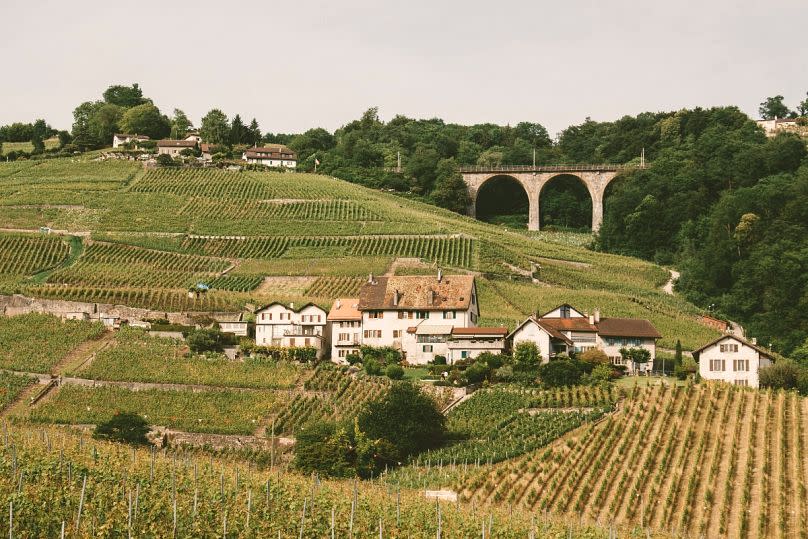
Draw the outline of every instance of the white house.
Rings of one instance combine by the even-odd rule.
[[[191,141],[195,143],[196,144],[201,144],[202,140],[202,139],[201,135],[197,132],[196,131],[192,131],[187,133],[184,138],[185,141]]]
[[[256,344],[260,346],[299,347],[313,347],[317,349],[317,358],[323,357],[326,337],[325,330],[327,314],[323,309],[312,303],[307,304],[296,310],[293,303],[288,306],[278,302],[274,302],[256,312]]]
[[[337,363],[346,363],[345,357],[351,354],[359,354],[362,341],[362,313],[358,310],[359,298],[340,298],[335,300],[326,319],[330,327],[331,345],[331,361]]]
[[[558,353],[581,352],[594,348],[602,349],[615,365],[624,365],[632,372],[646,372],[652,369],[656,353],[656,340],[662,337],[650,321],[643,319],[619,318],[602,318],[598,309],[591,315],[581,312],[567,304],[555,308],[540,316],[530,316],[509,335],[514,347],[520,342],[529,341],[536,343],[542,358],[545,363]],[[650,362],[634,365],[626,364],[620,353],[620,348],[644,348],[650,352]]]
[[[505,342],[508,332],[507,328],[501,327],[453,327],[451,337],[447,343],[448,352],[447,361],[450,365],[459,360],[472,359],[486,352],[496,354],[504,353],[505,347]]]
[[[244,313],[222,313],[214,316],[214,318],[218,323],[221,331],[225,333],[230,333],[236,336],[246,337],[248,334],[248,322],[244,318]]]
[[[447,356],[449,351],[448,344],[455,327],[476,327],[479,316],[479,308],[474,277],[470,275],[443,275],[439,269],[437,276],[400,276],[378,277],[370,276],[360,289],[358,309],[361,313],[362,344],[370,346],[389,346],[400,350],[405,360],[411,364],[424,364],[434,359],[436,355]]]
[[[297,156],[295,152],[284,145],[268,145],[270,146],[248,148],[243,154],[242,159],[250,164],[258,164],[275,167],[296,168],[297,160]]]
[[[131,142],[137,145],[136,143],[150,140],[150,137],[144,135],[128,134],[113,134],[113,148],[117,148],[123,145]]]
[[[192,149],[196,146],[196,142],[189,140],[177,140],[165,139],[157,142],[158,155],[169,155],[173,157],[179,156],[181,152],[186,149]]]
[[[698,361],[700,376],[706,380],[718,380],[737,385],[759,388],[759,371],[761,367],[769,366],[775,361],[770,351],[758,346],[755,339],[750,342],[736,336],[727,334],[720,337],[693,351],[694,358]]]

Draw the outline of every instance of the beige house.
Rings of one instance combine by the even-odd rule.
[[[113,148],[117,148],[125,144],[132,143],[136,146],[138,142],[142,142],[150,140],[150,137],[144,135],[130,134],[113,134]]]
[[[361,288],[357,308],[361,315],[361,341],[363,345],[380,347],[389,346],[400,350],[405,360],[411,364],[424,364],[430,362],[438,355],[448,357],[453,328],[476,327],[479,316],[479,308],[474,277],[469,275],[443,275],[439,269],[437,276],[403,276],[375,277],[371,275]]]
[[[447,343],[448,352],[447,361],[450,365],[459,360],[473,359],[484,353],[502,354],[506,346],[507,328],[501,327],[453,327],[451,336]]]
[[[191,140],[175,140],[165,139],[157,142],[158,155],[169,155],[173,157],[179,156],[182,150],[189,149],[194,149],[196,145],[196,142]]]
[[[540,316],[530,316],[508,336],[514,346],[525,341],[534,342],[539,349],[540,355],[545,363],[559,353],[580,352],[595,348],[603,350],[614,365],[625,365],[630,373],[643,373],[651,370],[656,354],[656,340],[662,337],[650,321],[643,319],[617,318],[601,318],[599,310],[595,310],[593,314],[583,313],[565,303]],[[626,364],[620,353],[620,348],[644,348],[650,352],[650,361],[643,364]]]
[[[248,334],[248,322],[244,318],[244,313],[222,313],[214,316],[214,318],[218,323],[221,331],[225,333],[230,333],[236,336],[246,337]]]
[[[243,154],[242,159],[249,164],[257,164],[274,167],[296,168],[297,161],[297,157],[296,153],[285,145],[269,145],[262,147],[255,147],[247,149]]]
[[[297,310],[293,304],[285,305],[281,303],[275,302],[256,311],[256,344],[260,346],[275,346],[291,348],[296,347],[313,347],[317,349],[317,357],[321,358],[326,350],[327,338],[325,331],[327,314],[322,308],[310,302]]]
[[[793,132],[797,133],[801,130],[795,118],[774,118],[772,119],[766,119],[756,120],[757,125],[763,129],[767,137],[773,137],[782,132]]]
[[[742,386],[759,387],[759,368],[773,365],[774,358],[770,351],[758,346],[755,339],[750,342],[733,335],[724,335],[693,351],[694,358],[698,361],[700,377],[705,380],[716,380]]]
[[[340,298],[335,300],[327,317],[327,321],[330,328],[331,356],[332,362],[344,364],[348,362],[344,359],[351,354],[359,354],[362,341],[362,313],[358,310],[359,298]]]

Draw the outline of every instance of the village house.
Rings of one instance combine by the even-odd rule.
[[[168,155],[172,157],[179,156],[183,149],[194,149],[196,145],[196,142],[189,140],[176,140],[164,139],[157,142],[158,155]]]
[[[245,337],[248,335],[248,323],[244,318],[244,313],[220,313],[222,314],[217,314],[213,317],[219,325],[220,329],[223,333],[230,333],[236,336]]]
[[[340,298],[335,300],[327,317],[327,321],[330,327],[331,347],[331,360],[336,363],[348,363],[345,359],[348,355],[360,353],[362,329],[362,315],[358,308],[359,298]]]
[[[501,354],[505,351],[508,332],[506,327],[453,327],[451,337],[447,343],[448,352],[447,361],[450,365],[459,360],[472,359],[476,358],[483,353]]]
[[[754,387],[759,387],[759,368],[772,365],[774,358],[771,352],[757,345],[755,338],[750,342],[734,335],[726,334],[693,351],[693,356],[699,364],[699,372],[702,379],[723,381],[735,385]]]
[[[195,131],[191,131],[186,134],[183,140],[188,141],[192,141],[196,144],[200,144],[202,143],[202,139],[201,135],[197,132]]]
[[[799,132],[799,125],[796,119],[792,118],[774,118],[772,119],[766,119],[756,120],[757,125],[763,129],[767,137],[773,137],[782,132]]]
[[[201,143],[200,146],[201,156],[202,160],[208,162],[212,161],[213,149],[218,145],[207,143]]]
[[[650,321],[642,319],[620,318],[601,318],[599,309],[592,314],[582,313],[568,304],[563,304],[540,316],[530,316],[508,336],[514,347],[521,342],[526,341],[534,342],[537,346],[544,364],[559,353],[582,352],[595,348],[603,350],[614,365],[625,365],[630,373],[644,373],[651,370],[656,356],[656,340],[662,337]],[[650,352],[650,360],[646,363],[634,365],[622,359],[620,348],[644,348]]]
[[[285,145],[268,145],[268,146],[248,148],[243,154],[242,159],[249,164],[257,164],[274,167],[296,168],[297,161],[297,157],[296,153]]]
[[[399,276],[371,277],[361,286],[357,308],[361,315],[361,341],[363,345],[378,347],[392,347],[401,351],[404,360],[411,364],[425,364],[434,360],[435,356],[447,357],[453,329],[457,327],[473,327],[477,325],[479,314],[475,277],[468,275],[443,275],[439,269],[436,276]]]
[[[143,142],[151,139],[147,136],[143,135],[129,134],[114,134],[112,144],[113,148],[117,148],[125,144],[132,143],[136,146],[138,142]]]
[[[326,350],[327,338],[325,331],[327,312],[313,303],[309,303],[296,310],[293,303],[288,306],[278,302],[274,302],[256,311],[256,330],[255,341],[258,346],[274,346],[291,348],[298,347],[313,347],[317,349],[317,357],[322,358]]]

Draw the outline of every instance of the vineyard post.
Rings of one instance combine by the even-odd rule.
[[[335,539],[335,513],[336,509],[335,505],[332,505],[331,517],[330,528],[331,539]]]
[[[76,531],[78,532],[80,528],[80,523],[81,515],[83,507],[86,485],[87,477],[85,473],[83,480],[82,488],[80,498],[77,514],[76,521]]]
[[[300,524],[299,539],[303,539],[304,530],[306,513],[307,503],[307,498],[304,498],[304,502],[302,512],[301,520]]]
[[[13,539],[13,501],[9,501],[9,539]]]
[[[60,539],[64,539],[65,537],[65,522],[66,521],[62,520],[61,525]]]
[[[195,519],[197,513],[198,495],[198,488],[194,488],[194,495],[192,511],[192,522],[196,520]]]
[[[437,500],[437,498],[436,497],[437,515],[437,532],[436,537],[437,539],[441,539],[442,535],[442,518],[440,504]]]
[[[400,527],[400,508],[401,494],[400,487],[397,491],[396,508],[396,525]]]
[[[154,477],[155,454],[155,448],[156,447],[152,446],[151,456],[150,473],[150,481],[153,481]]]
[[[251,500],[251,489],[248,489],[247,504],[247,514],[246,527],[249,531],[250,526],[251,508],[252,503]]]
[[[173,501],[173,524],[172,537],[176,538],[177,534],[177,503],[176,496]]]
[[[275,420],[274,417],[272,421],[270,442],[271,450],[271,460],[270,469],[274,468],[275,445]]]
[[[128,494],[128,501],[127,512],[128,516],[127,518],[128,534],[128,538],[131,539],[132,535],[132,496],[131,489],[129,489]]]
[[[226,539],[227,535],[227,511],[225,510],[223,514],[223,539]]]

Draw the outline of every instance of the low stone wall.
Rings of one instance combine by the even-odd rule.
[[[95,319],[101,314],[116,316],[123,320],[142,320],[160,318],[166,318],[171,324],[193,325],[192,313],[178,313],[136,308],[120,305],[101,303],[92,303],[50,299],[31,298],[21,295],[0,295],[0,313],[6,316],[10,316],[33,313],[41,313],[50,314],[64,318],[69,313],[83,312],[88,314],[90,319]]]

